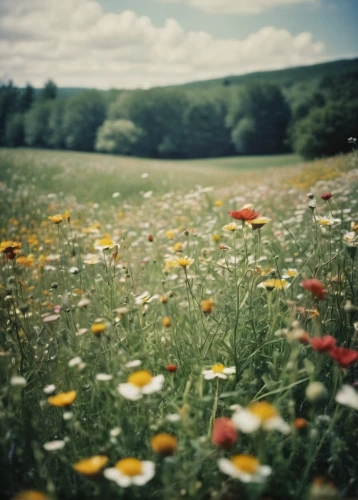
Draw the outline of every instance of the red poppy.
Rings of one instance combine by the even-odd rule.
[[[260,217],[260,214],[256,212],[252,209],[246,208],[240,209],[242,210],[228,212],[229,215],[233,218],[237,220],[246,221],[251,221],[256,219]]]
[[[313,349],[317,351],[322,352],[327,351],[334,347],[336,343],[336,339],[332,336],[326,335],[327,336],[318,337],[314,337],[310,339],[310,343]]]
[[[328,352],[332,359],[334,359],[340,366],[344,367],[348,367],[358,361],[358,351],[356,351],[346,348],[341,347],[337,347],[333,346]]]
[[[301,286],[305,289],[309,291],[319,300],[323,300],[326,298],[327,292],[322,282],[316,278],[312,278],[310,279],[304,280],[301,282]]]
[[[326,201],[329,201],[327,200],[331,199],[332,195],[333,194],[329,192],[327,193],[323,193],[321,196],[322,199]]]
[[[238,434],[236,429],[231,419],[224,417],[220,417],[215,420],[213,426],[212,439],[212,443],[217,446],[221,447],[225,449],[230,449],[237,440]]]
[[[166,370],[169,372],[174,373],[176,372],[178,367],[176,366],[178,365],[173,364],[169,364],[166,366]]]

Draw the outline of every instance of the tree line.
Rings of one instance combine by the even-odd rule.
[[[68,97],[62,96],[54,82],[49,80],[39,92],[29,84],[24,88],[17,88],[11,81],[0,85],[0,145],[10,147],[27,146],[31,147],[90,151],[158,158],[191,158],[242,155],[279,154],[294,151],[306,158],[322,157],[349,151],[351,147],[347,139],[358,134],[358,70],[352,70],[332,78],[324,78],[281,86],[263,81],[234,86],[224,79],[223,84],[210,89],[200,88],[171,87],[140,90],[106,92],[94,90],[85,90]]]

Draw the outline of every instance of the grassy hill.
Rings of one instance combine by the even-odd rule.
[[[319,79],[323,77],[332,77],[338,74],[350,72],[358,70],[358,58],[341,60],[306,66],[302,66],[272,71],[266,71],[250,73],[242,75],[230,75],[219,78],[207,80],[190,82],[178,85],[172,85],[175,87],[181,87],[193,89],[204,88],[206,89],[212,87],[224,85],[240,85],[255,82],[270,82],[284,87],[301,82],[307,82]],[[79,93],[87,89],[79,87],[63,87],[58,90],[60,96],[65,97],[69,97]],[[113,89],[108,91],[102,91],[108,93],[117,91]]]

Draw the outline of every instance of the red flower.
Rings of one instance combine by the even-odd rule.
[[[309,291],[319,300],[323,300],[326,298],[327,292],[322,282],[316,278],[310,278],[312,279],[308,279],[301,282],[301,286],[305,289]]]
[[[333,346],[328,352],[332,359],[334,359],[340,366],[344,367],[348,367],[358,361],[358,351],[356,351],[346,348],[341,347],[337,347]]]
[[[148,240],[149,242],[153,242],[154,239],[152,235],[150,233],[148,236]]]
[[[256,212],[252,209],[246,208],[240,209],[242,210],[228,212],[229,215],[233,218],[237,220],[246,221],[250,221],[256,219],[260,217],[260,214]]]
[[[212,443],[217,446],[229,450],[236,441],[238,436],[237,431],[233,423],[230,418],[224,417],[220,417],[215,420],[213,426],[212,439]]]
[[[166,370],[169,372],[174,373],[176,372],[178,367],[176,366],[178,365],[173,364],[169,364],[166,366]]]
[[[327,193],[323,193],[321,196],[322,199],[326,201],[329,201],[327,200],[331,199],[332,195],[333,194],[329,192]]]
[[[326,335],[327,336],[319,337],[314,337],[310,339],[310,343],[313,349],[317,351],[322,352],[329,350],[334,347],[336,343],[336,339],[332,336]]]

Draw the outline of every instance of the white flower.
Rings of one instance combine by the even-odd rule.
[[[154,462],[148,461],[141,461],[134,458],[128,458],[118,461],[115,467],[105,469],[103,473],[106,478],[114,482],[119,486],[125,488],[134,485],[141,486],[145,484],[153,478],[155,474],[155,466]]]
[[[221,363],[217,363],[210,368],[212,369],[207,370],[203,370],[202,375],[203,373],[205,380],[210,380],[216,378],[227,379],[227,375],[230,375],[235,373],[237,368],[233,367],[226,367],[222,364]]]
[[[348,385],[343,385],[336,395],[335,399],[338,403],[352,408],[358,410],[358,394],[354,389],[354,388]]]
[[[145,370],[141,370],[132,373],[128,378],[126,383],[119,384],[118,390],[121,395],[127,399],[135,401],[140,399],[146,394],[151,394],[162,390],[164,382],[164,376],[161,374],[157,376],[153,377],[149,371]]]
[[[23,387],[27,384],[27,380],[24,377],[20,376],[12,376],[10,380],[10,385],[14,387],[16,386],[19,387]]]
[[[144,292],[135,298],[135,304],[139,304],[138,305],[142,304],[146,304],[151,302],[159,298],[159,295],[154,295],[152,296],[146,291]]]
[[[99,381],[109,381],[113,379],[113,376],[108,374],[103,373],[99,373],[94,377]]]
[[[43,446],[45,450],[50,451],[55,451],[63,449],[65,445],[65,441],[63,440],[55,440],[45,443]]]
[[[165,419],[171,423],[176,423],[180,421],[181,419],[180,415],[178,413],[174,413],[172,414],[168,414]]]
[[[218,460],[218,468],[224,473],[235,479],[238,479],[244,483],[248,483],[252,482],[257,483],[263,483],[267,477],[271,474],[272,470],[271,467],[265,465],[261,465],[259,461],[254,457],[250,455],[236,455],[229,459],[222,458]]]
[[[80,268],[75,267],[71,267],[69,270],[70,273],[73,274],[78,274],[80,272],[79,269]]]
[[[110,436],[113,438],[119,436],[120,432],[121,434],[121,429],[118,427],[116,427],[110,430]]]
[[[81,357],[76,357],[72,358],[68,363],[69,368],[70,367],[74,367],[81,364],[82,362],[82,361]]]
[[[46,385],[43,390],[46,394],[51,394],[55,392],[56,388],[57,387],[53,384],[49,384],[51,385]]]
[[[256,403],[252,403],[247,409],[240,409],[235,412],[232,418],[233,423],[238,429],[244,433],[250,433],[254,432],[260,428],[267,431],[273,430],[277,430],[287,435],[290,431],[290,427],[281,417],[274,406],[266,402],[258,402]]]
[[[130,361],[125,364],[125,367],[128,368],[133,368],[138,367],[143,363],[139,360],[132,360],[134,361]]]
[[[68,421],[72,419],[73,417],[73,413],[70,411],[68,411],[63,413],[63,419],[66,421]]]

